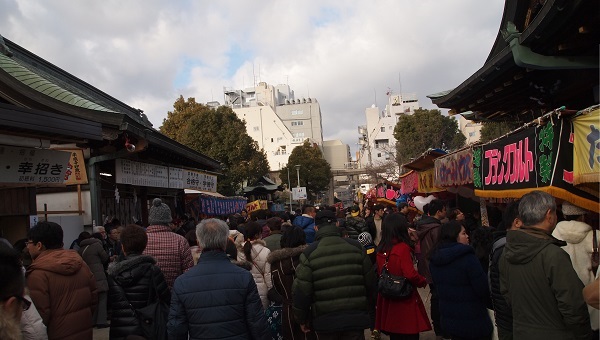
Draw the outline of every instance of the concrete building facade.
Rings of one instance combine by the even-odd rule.
[[[475,122],[468,120],[461,115],[456,115],[454,116],[458,123],[459,129],[466,138],[465,143],[468,145],[479,141],[481,137],[481,130],[483,125],[479,122]]]
[[[399,119],[402,115],[411,114],[420,107],[416,94],[388,94],[386,107],[382,110],[374,104],[365,110],[366,124],[358,127],[359,139],[359,148],[357,154],[357,162],[360,167],[375,166],[381,165],[395,158],[396,149],[395,146],[397,142],[393,135],[394,129]]]
[[[265,150],[271,171],[278,171],[286,165],[288,158],[294,147],[300,145],[307,139],[312,143],[317,144],[323,151],[323,142],[322,123],[320,106],[315,98],[296,98],[293,90],[287,85],[282,84],[275,86],[262,82],[255,86],[241,90],[224,88],[224,105],[231,107],[239,118],[245,120],[248,134],[257,142],[259,147]]]

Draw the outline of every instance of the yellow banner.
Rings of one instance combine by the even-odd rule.
[[[573,120],[574,139],[573,140],[573,184],[576,185],[584,183],[598,183],[600,176],[600,108],[589,113],[580,115]]]
[[[418,172],[418,193],[428,193],[445,191],[445,188],[436,187],[434,179],[435,179],[435,169],[431,167],[431,169],[420,172]]]
[[[254,211],[259,210],[263,210],[267,209],[267,205],[268,205],[266,200],[256,200],[251,202],[246,205],[246,210],[248,213],[249,214]]]
[[[66,185],[87,184],[88,182],[86,168],[83,154],[82,150],[76,149],[78,150],[63,150],[71,153],[71,154],[67,169],[65,176],[64,184]]]

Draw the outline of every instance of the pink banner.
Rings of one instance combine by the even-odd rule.
[[[418,191],[418,183],[419,185],[418,177],[418,173],[414,171],[411,170],[409,173],[402,177],[401,178],[401,194],[408,194],[413,193]]]

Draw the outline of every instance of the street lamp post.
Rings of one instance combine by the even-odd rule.
[[[288,185],[289,195],[289,199],[290,215],[292,212],[292,198],[291,183],[290,179],[289,166],[287,166]]]
[[[300,178],[299,173],[300,165],[295,165],[297,173],[297,187],[300,187]]]

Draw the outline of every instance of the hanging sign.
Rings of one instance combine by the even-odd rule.
[[[159,165],[137,162],[125,159],[115,159],[115,171],[116,183],[153,187],[168,188],[169,184],[168,167]]]
[[[473,148],[473,182],[475,189],[475,194],[480,197],[507,197],[518,198],[532,190],[540,190],[548,192],[555,197],[565,200],[589,210],[598,212],[600,208],[596,197],[575,187],[573,183],[573,142],[570,123],[564,119],[555,118],[545,125],[530,127],[501,139],[496,142]]]
[[[169,167],[169,187],[171,188],[184,189],[184,170],[180,168]]]
[[[468,149],[435,159],[434,163],[435,165],[435,186],[442,187],[459,186],[471,183],[473,182],[473,173],[472,150]]]
[[[407,173],[407,174],[400,176],[401,184],[401,194],[410,194],[418,191],[418,180],[419,180],[417,171],[412,170]]]
[[[0,145],[0,183],[7,183],[38,184],[63,184],[70,156],[70,152],[59,151],[44,149],[36,149],[19,147],[3,146]]]
[[[84,184],[88,184],[87,174],[82,150],[62,150],[65,151],[70,152],[70,157],[64,179],[64,184],[69,185]]]
[[[573,184],[577,185],[583,183],[598,183],[600,179],[600,108],[589,113],[580,115],[572,120],[574,136],[573,180]]]
[[[217,192],[217,176],[197,171],[184,169],[183,174],[183,185],[185,189],[192,189],[209,192]]]
[[[292,188],[292,197],[294,200],[307,199],[306,187],[296,187]]]
[[[430,193],[444,191],[446,190],[443,188],[436,187],[434,181],[435,173],[435,169],[431,167],[431,169],[419,172],[418,173],[418,180],[419,178],[418,187],[418,193]]]

